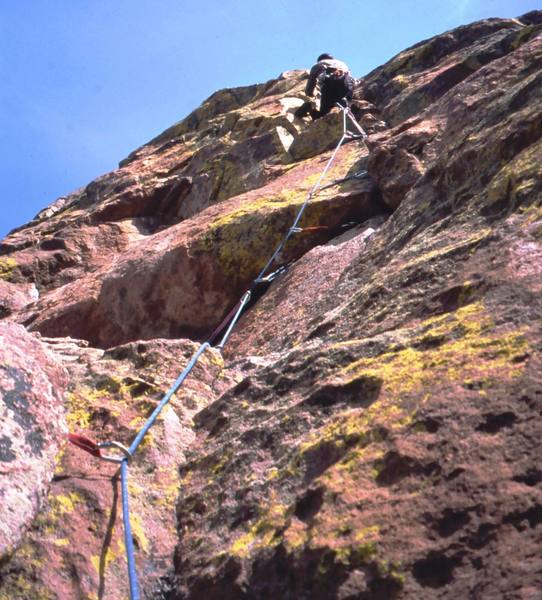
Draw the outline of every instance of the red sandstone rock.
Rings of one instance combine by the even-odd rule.
[[[0,530],[0,561],[4,561],[14,551],[40,509],[50,483],[59,451],[63,446],[66,429],[64,415],[63,394],[65,387],[65,375],[61,367],[54,357],[35,336],[29,334],[19,325],[8,323],[0,323],[0,413],[2,417],[2,428],[0,436],[0,468],[2,476],[0,486],[2,513],[2,526]]]
[[[39,298],[39,293],[34,284],[17,284],[4,281],[0,279],[0,318],[7,318],[19,312],[27,306]]]
[[[417,182],[423,174],[424,170],[423,164],[412,154],[407,151],[396,146],[378,145],[372,144],[370,156],[368,163],[368,169],[372,177],[377,181],[384,200],[391,209],[396,209],[404,199],[406,195]]]
[[[47,500],[2,576],[0,591],[6,598],[38,598],[54,594],[59,598],[98,597],[114,599],[128,597],[118,468],[113,464],[102,461],[69,444],[57,461],[54,477]],[[46,339],[51,354],[65,365],[72,383],[65,398],[69,430],[99,442],[114,440],[129,445],[164,392],[168,389],[197,346],[189,341],[156,340],[117,347],[106,352],[92,348],[77,339]],[[232,383],[233,372],[224,373],[222,360],[216,350],[208,350],[183,388],[165,409],[130,463],[129,472],[130,503],[138,566],[145,593],[157,592],[166,586],[176,541],[175,504],[179,482],[178,466],[193,439],[192,416]],[[58,448],[51,444],[48,452],[53,453]]]
[[[532,596],[542,569],[538,558],[542,500],[535,439],[540,437],[540,337],[539,260],[542,248],[536,232],[541,228],[539,159],[542,155],[539,86],[542,40],[524,27],[524,44],[479,70],[432,105],[420,117],[390,131],[386,143],[413,148],[424,168],[390,219],[353,256],[338,264],[334,284],[319,286],[317,276],[322,254],[314,250],[272,287],[268,298],[244,317],[248,332],[236,334],[234,353],[275,351],[260,368],[198,417],[200,445],[193,446],[193,459],[182,470],[191,483],[182,490],[178,516],[186,528],[177,553],[177,598],[196,598],[220,592],[224,598],[312,597],[454,598],[472,595],[506,597]],[[402,162],[390,160],[389,167],[392,182]],[[218,473],[208,468],[222,457]],[[204,507],[195,518],[189,507]]]
[[[515,20],[490,19],[448,32],[410,48],[360,81],[355,111],[370,124],[369,153],[357,142],[342,149],[332,179],[351,176],[312,201],[303,225],[331,225],[328,230],[297,235],[280,260],[294,263],[243,316],[220,365],[216,352],[207,354],[133,466],[136,557],[143,594],[150,598],[251,598],[379,599],[534,598],[541,586],[542,500],[539,449],[542,393],[541,332],[542,301],[541,125],[542,14],[538,11]],[[1,246],[0,275],[11,282],[36,282],[42,296],[37,304],[13,309],[15,317],[50,335],[76,335],[103,347],[129,342],[105,351],[68,340],[47,340],[69,371],[73,389],[67,400],[70,427],[97,438],[130,441],[148,412],[182,367],[195,345],[187,340],[155,340],[160,336],[204,336],[234,304],[275,246],[330,154],[312,155],[311,143],[325,149],[329,141],[316,134],[326,121],[308,128],[290,117],[302,94],[304,73],[290,73],[266,84],[218,92],[188,117],[130,155],[117,170],[41,212],[38,221],[10,235]],[[48,501],[10,561],[0,567],[0,598],[116,598],[127,590],[114,470],[71,447],[61,459]],[[370,220],[344,232],[342,223]],[[351,178],[367,166],[371,179]],[[81,228],[81,246],[73,233]]]
[[[323,166],[323,158],[304,161],[273,183],[205,210],[199,215],[155,235],[133,247],[128,254],[102,269],[48,294],[32,309],[27,321],[32,327],[49,336],[71,335],[89,340],[92,344],[105,347],[140,338],[185,336],[204,337],[210,333],[240,296],[250,285],[292,223],[296,212],[306,198],[308,186],[313,186]],[[383,209],[369,180],[355,181],[342,182],[326,190],[307,208],[301,226],[326,225],[331,231],[343,222],[353,219],[362,220]],[[342,179],[355,167],[364,153],[357,145],[349,144],[340,151],[330,177]],[[284,263],[297,258],[316,242],[330,237],[326,232],[317,231],[298,234],[280,259]]]
[[[302,73],[290,72],[279,79],[263,84],[218,92],[184,120],[133,153],[118,170],[100,177],[84,188],[60,199],[49,208],[40,212],[32,223],[13,232],[5,238],[0,246],[0,252],[9,254],[9,281],[32,281],[43,292],[79,278],[82,274],[110,264],[113,257],[128,253],[135,242],[194,215],[211,205],[268,183],[285,172],[285,163],[291,162],[281,140],[280,132],[298,133],[292,114],[303,84]],[[3,270],[0,257],[0,275]]]

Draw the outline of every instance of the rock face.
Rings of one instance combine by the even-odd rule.
[[[0,496],[2,508],[2,527],[0,531],[0,562],[8,557],[15,549],[40,508],[53,473],[56,459],[63,444],[66,427],[64,416],[63,393],[65,389],[65,374],[54,357],[41,342],[19,325],[8,323],[0,323],[0,413],[2,417],[2,430],[0,436]]]
[[[130,465],[134,538],[140,583],[145,597],[176,599],[376,599],[537,598],[542,585],[542,472],[539,464],[542,403],[542,86],[542,12],[534,12],[512,20],[490,19],[453,30],[410,48],[358,81],[353,111],[370,134],[366,146],[355,140],[341,147],[322,192],[312,197],[297,233],[276,262],[289,267],[245,313],[223,354],[209,349]],[[265,84],[217,92],[191,115],[127,157],[118,170],[61,199],[1,242],[2,316],[49,337],[41,341],[69,373],[70,387],[64,403],[70,429],[101,441],[115,439],[127,445],[205,335],[221,321],[266,262],[321,173],[341,133],[342,116],[336,113],[313,125],[294,119],[307,73],[293,71]],[[10,555],[0,567],[0,598],[122,598],[127,594],[116,468],[70,446],[59,458],[48,497],[23,538],[10,541]],[[40,351],[31,346],[25,359],[32,365]]]
[[[116,465],[101,461],[71,445],[59,456],[47,500],[19,548],[3,571],[0,598],[128,598],[119,480]],[[105,352],[69,338],[57,338],[44,341],[64,365],[72,383],[65,399],[69,430],[102,441],[118,441],[127,445],[155,406],[163,390],[167,389],[194,350],[195,344],[187,340],[156,340],[115,347]],[[167,585],[175,544],[175,506],[179,483],[178,465],[194,438],[192,416],[223,390],[231,387],[230,374],[223,373],[223,363],[218,351],[209,350],[201,359],[191,379],[165,410],[130,465],[129,474],[131,520],[144,589],[160,597]]]

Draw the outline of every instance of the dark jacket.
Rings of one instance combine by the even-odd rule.
[[[328,69],[334,69],[342,71],[350,75],[350,71],[347,65],[342,61],[334,59],[326,59],[318,62],[311,68],[308,81],[306,87],[305,93],[309,96],[313,95],[316,84],[322,76],[324,76]]]

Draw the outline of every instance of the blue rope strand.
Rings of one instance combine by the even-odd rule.
[[[124,532],[131,600],[140,600],[137,575],[135,563],[135,556],[130,519],[128,485],[128,457],[122,460],[120,468],[121,476],[122,501]],[[194,354],[186,367],[165,395],[136,436],[128,450],[130,455],[134,454],[146,434],[153,425],[161,412],[173,395],[179,388],[194,367],[202,353],[211,346],[209,342],[204,342]],[[317,192],[322,181],[346,138],[346,110],[343,108],[343,135],[318,180],[309,193],[297,214],[292,226],[256,279],[255,282],[262,278],[291,236],[312,196]],[[250,297],[251,288],[245,295],[238,310],[221,342],[217,348],[222,348],[226,342]]]
[[[129,448],[130,455],[132,456],[148,431],[152,426],[165,406],[187,377],[195,365],[199,357],[210,346],[209,342],[204,342],[199,348],[192,357],[190,361],[183,371],[157,406],[145,424],[136,436]]]
[[[139,594],[137,574],[135,562],[135,555],[130,520],[128,485],[128,463],[126,458],[121,463],[120,472],[121,470],[121,482],[122,502],[123,516],[125,544],[127,559],[128,574],[131,600],[139,600]]]
[[[124,532],[131,600],[139,600],[138,580],[135,562],[135,554],[131,529],[128,487],[128,460],[126,457],[121,463],[120,471],[121,475],[122,501]],[[198,348],[194,354],[188,364],[157,406],[142,428],[136,436],[129,449],[130,454],[132,456],[148,431],[155,422],[162,410],[182,384],[193,368],[201,355],[210,345],[207,341]]]
[[[308,204],[316,192],[319,190],[321,183],[325,177],[331,165],[334,161],[339,150],[347,138],[346,109],[340,105],[339,106],[343,113],[343,134],[334,150],[323,171],[316,182],[308,193],[297,214],[292,225],[289,230],[255,280],[261,279],[263,277],[278,255],[282,250],[292,235],[294,230],[297,226]]]

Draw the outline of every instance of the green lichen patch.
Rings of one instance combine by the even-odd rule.
[[[220,217],[211,223],[205,234],[196,245],[196,249],[215,254],[223,272],[227,277],[244,279],[249,278],[262,268],[272,252],[278,245],[305,199],[305,190],[293,189],[284,191],[270,198],[260,198],[246,202],[240,208]],[[311,206],[302,224],[306,226],[314,225],[316,203]],[[292,239],[290,247],[297,242]]]
[[[409,427],[416,434],[414,422],[419,409],[442,387],[464,387],[483,398],[487,389],[499,382],[516,378],[522,373],[524,355],[528,345],[524,330],[502,330],[494,322],[481,303],[472,303],[445,315],[429,318],[403,332],[401,344],[391,344],[378,356],[358,359],[338,370],[336,377],[346,381],[356,377],[373,377],[383,382],[378,399],[370,407],[349,409],[334,416],[321,428],[310,433],[296,449],[289,464],[271,471],[266,483],[270,486],[283,486],[281,482],[297,480],[321,460],[330,462],[311,483],[323,491],[316,516],[298,518],[295,504],[286,504],[280,501],[269,505],[247,531],[233,542],[228,552],[242,559],[279,544],[295,557],[309,549],[323,549],[332,553],[333,561],[325,560],[320,568],[329,570],[332,564],[349,569],[368,564],[381,577],[393,581],[399,588],[403,585],[404,575],[399,567],[389,561],[389,551],[379,550],[380,529],[377,523],[366,521],[373,516],[364,515],[358,508],[359,490],[373,489],[385,463],[389,432],[397,433]]]
[[[400,268],[404,270],[420,265],[443,260],[448,257],[452,257],[459,254],[464,254],[477,248],[480,244],[489,239],[492,234],[491,228],[484,228],[468,234],[463,231],[459,232],[455,240],[450,234],[444,245],[438,245],[438,240],[434,248],[426,248],[423,252],[419,246],[414,245],[405,252],[400,254],[396,260],[403,261]],[[426,245],[428,240],[424,239],[422,243]]]
[[[308,191],[320,181],[320,186],[325,186],[336,180],[340,180],[359,171],[360,151],[358,147],[354,146],[345,147],[341,154],[340,159],[335,161],[328,170],[325,177],[321,179],[323,172],[323,165],[316,173],[312,173],[305,178],[302,185]]]
[[[267,194],[265,189],[260,195],[251,193],[244,197],[229,212],[222,214],[210,222],[203,236],[192,245],[193,250],[214,254],[218,260],[222,271],[229,278],[245,280],[254,276],[264,265],[285,235],[302,205],[308,198],[309,191],[319,179],[324,166],[320,163],[309,160],[294,169],[291,176],[292,184]],[[305,227],[327,224],[329,213],[335,209],[333,199],[337,194],[337,188],[330,188],[320,191],[310,199],[299,225]],[[345,177],[359,160],[359,152],[352,148],[346,148],[321,184]],[[289,240],[287,251],[295,253],[295,246],[303,243],[303,237],[299,238],[295,236]],[[344,199],[337,198],[337,202],[344,203]]]
[[[527,42],[535,35],[540,32],[541,26],[531,25],[529,26],[525,26],[515,32],[511,38],[510,42],[511,48],[515,50]]]
[[[298,481],[316,467],[317,472],[312,484],[322,487],[322,502],[315,518],[303,521],[296,517],[296,504],[285,504],[283,499],[268,505],[245,533],[232,542],[228,553],[243,559],[266,548],[281,544],[291,553],[302,552],[304,548],[332,548],[337,562],[343,565],[367,563],[378,565],[382,576],[391,577],[400,585],[402,577],[392,566],[378,558],[379,529],[376,523],[366,523],[355,506],[356,490],[373,486],[383,468],[390,431],[396,433],[410,427],[415,434],[415,418],[420,409],[438,389],[459,386],[482,398],[496,382],[517,378],[524,368],[523,359],[528,345],[524,330],[502,330],[497,327],[481,303],[472,303],[445,315],[430,318],[400,333],[401,343],[388,345],[378,356],[360,358],[338,369],[334,377],[345,382],[358,378],[369,378],[383,382],[378,397],[369,407],[351,408],[332,416],[324,426],[310,433],[294,450],[288,463],[271,470],[265,484],[271,488],[281,488],[285,482]],[[330,498],[342,498],[344,505],[339,511]]]
[[[102,375],[94,380],[78,386],[67,395],[67,420],[70,430],[75,432],[93,428],[96,423],[100,424],[103,414],[107,413],[108,417],[118,422],[122,415],[129,415],[128,408],[137,411],[129,425],[135,427],[142,424],[146,417],[156,406],[155,398],[159,390],[156,386],[142,379],[129,377],[119,377],[111,375]]]

